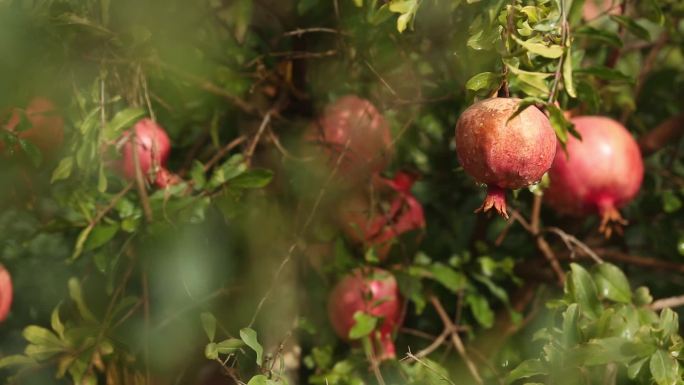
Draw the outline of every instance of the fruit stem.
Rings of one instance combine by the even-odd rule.
[[[379,332],[378,340],[376,347],[376,357],[381,361],[388,360],[396,358],[396,351],[394,343],[392,339],[392,334],[388,333]]]
[[[601,217],[601,222],[599,228],[599,232],[604,235],[606,239],[610,238],[614,231],[620,234],[623,234],[622,226],[629,224],[621,215],[614,205],[612,201],[601,201],[598,206]]]
[[[474,211],[477,213],[480,212],[486,212],[493,208],[504,218],[508,219],[507,208],[506,203],[505,190],[495,185],[488,185],[487,195],[481,207]]]

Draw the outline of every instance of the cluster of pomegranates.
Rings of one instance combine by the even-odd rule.
[[[582,140],[570,136],[564,148],[557,143],[554,132],[546,116],[534,106],[530,106],[511,119],[521,100],[510,98],[491,98],[476,103],[465,110],[458,120],[456,131],[456,148],[459,160],[465,171],[478,181],[488,186],[488,193],[483,205],[479,210],[486,211],[494,207],[502,216],[507,217],[504,190],[523,188],[539,181],[545,172],[549,172],[550,186],[545,194],[547,204],[562,214],[575,215],[599,214],[601,218],[600,231],[609,236],[613,230],[613,226],[625,223],[617,210],[632,200],[638,192],[643,178],[644,169],[639,147],[625,127],[610,118],[595,116],[579,116],[570,118]]]
[[[410,192],[417,176],[403,171],[397,172],[391,180],[379,175],[389,165],[393,152],[390,128],[384,117],[370,101],[354,96],[344,96],[326,107],[323,113],[308,130],[306,138],[320,147],[330,170],[336,172],[347,186],[346,196],[340,204],[336,216],[339,225],[348,239],[366,250],[372,249],[380,262],[386,259],[398,237],[405,233],[425,228],[425,221],[422,206]],[[375,357],[380,360],[394,358],[396,353],[392,337],[402,319],[402,302],[395,278],[390,272],[379,268],[355,269],[337,283],[330,294],[328,301],[328,313],[333,328],[341,339],[349,341],[349,334],[355,323],[354,315],[359,312],[378,318],[378,323],[371,335]]]

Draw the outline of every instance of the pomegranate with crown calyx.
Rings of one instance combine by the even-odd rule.
[[[122,135],[122,139],[125,140],[122,151],[121,169],[124,176],[130,180],[135,180],[136,176],[136,168],[134,151],[137,152],[138,160],[143,177],[149,181],[153,181],[162,188],[170,184],[172,174],[165,170],[166,163],[170,154],[171,142],[165,130],[151,119],[142,119],[136,123],[132,129],[127,131]],[[154,171],[155,178],[151,179]]]
[[[550,186],[545,192],[545,202],[557,211],[564,214],[575,215],[597,214],[601,216],[600,231],[608,237],[615,230],[621,231],[620,225],[626,224],[617,209],[629,203],[637,194],[643,181],[644,167],[640,151],[636,141],[626,128],[613,119],[597,116],[579,116],[571,120],[582,139],[570,137],[566,145],[567,154],[559,147],[549,174]]]
[[[505,189],[519,189],[538,182],[551,165],[556,151],[556,137],[548,118],[536,106],[529,106],[512,118],[513,114],[518,110],[521,100],[514,98],[490,98],[478,102],[467,108],[459,117],[456,128],[456,149],[459,161],[466,172],[479,182],[487,185],[488,191],[484,203],[476,212],[481,211],[486,212],[493,208],[500,214],[507,218]]]
[[[354,181],[359,180],[366,180],[374,172],[379,172],[387,167],[391,159],[392,153],[392,139],[389,125],[383,116],[370,101],[351,95],[347,95],[328,105],[322,114],[312,126],[307,134],[307,139],[323,147],[330,168],[335,169],[339,159],[339,172],[342,176],[350,178]]]
[[[0,264],[0,322],[4,321],[7,317],[10,311],[11,306],[13,298],[13,290],[11,278],[9,272]]]
[[[380,360],[392,359],[396,357],[396,351],[393,341],[393,334],[400,325],[403,315],[403,306],[396,279],[392,274],[387,271],[378,268],[356,269],[339,281],[330,294],[328,300],[328,313],[330,321],[337,335],[346,342],[350,340],[349,334],[355,323],[354,315],[359,312],[379,318],[376,328],[371,334],[375,355]]]

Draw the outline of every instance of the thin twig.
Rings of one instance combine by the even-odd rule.
[[[452,331],[446,327],[443,332],[436,338],[434,339],[432,343],[423,349],[416,353],[416,357],[422,358],[429,355],[441,346],[450,335]]]
[[[258,144],[265,129],[268,125],[270,121],[273,110],[269,110],[264,116],[264,117],[257,132],[252,141],[245,154],[246,161],[251,164],[251,159],[256,148],[257,144]]]
[[[450,330],[451,339],[454,346],[459,354],[465,362],[468,369],[471,375],[479,385],[483,385],[484,383],[480,375],[477,367],[472,360],[471,360],[459,335],[455,330],[455,326],[444,309],[439,299],[435,296],[431,296],[430,300],[446,328]]]
[[[649,307],[653,310],[661,310],[667,308],[672,308],[682,306],[684,306],[684,295],[680,295],[682,296],[678,296],[667,298],[657,300],[651,303]]]
[[[243,143],[247,138],[244,134],[235,139],[230,142],[219,151],[206,163],[204,167],[204,171],[206,172],[211,169],[214,165],[228,153],[236,147]]]
[[[586,255],[592,258],[595,262],[600,264],[604,262],[591,248],[574,236],[565,232],[561,229],[557,227],[548,227],[543,230],[546,231],[551,232],[558,235],[566,245],[571,252],[571,258],[574,258],[575,249],[578,248]]]
[[[452,385],[456,385],[453,381],[432,367],[415,355],[413,355],[410,351],[408,352],[407,352],[406,356],[402,361],[406,359],[411,359],[427,368],[427,369],[431,371],[440,377],[442,380],[447,382]]]
[[[283,33],[283,36],[295,36],[299,37],[304,34],[309,33],[326,33],[339,34],[343,34],[343,32],[337,30],[337,29],[321,27],[313,27],[309,28],[301,28],[290,31]]]

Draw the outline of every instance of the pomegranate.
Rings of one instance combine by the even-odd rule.
[[[54,153],[56,149],[60,148],[64,140],[64,119],[59,115],[55,106],[51,100],[43,97],[37,97],[31,100],[23,113],[31,126],[23,131],[17,133],[18,137],[26,140],[40,149],[43,154],[49,155]],[[6,124],[6,129],[10,131],[14,131],[20,123],[22,118],[22,112],[16,108],[12,110],[11,115]]]
[[[410,192],[411,186],[415,183],[416,176],[405,172],[398,172],[392,180],[379,177],[374,178],[374,184],[380,196],[389,195],[388,199],[389,205],[383,211],[382,204],[372,205],[371,203],[382,199],[369,199],[364,195],[354,195],[343,204],[339,214],[342,228],[348,238],[367,247],[373,247],[377,257],[382,260],[387,257],[395,239],[406,232],[425,228],[425,221],[422,206]]]
[[[134,180],[136,176],[134,149],[136,149],[141,171],[146,178],[162,188],[175,183],[179,178],[169,172],[165,169],[166,163],[170,154],[170,149],[171,145],[170,140],[165,130],[151,119],[142,119],[136,123],[131,130],[125,132],[122,137],[125,141],[122,152],[123,156],[121,163],[121,168],[125,177],[130,180]],[[135,132],[135,138],[131,137],[133,136],[132,130]]]
[[[582,141],[571,136],[566,144],[567,154],[559,147],[549,174],[551,182],[545,194],[545,201],[560,213],[574,215],[598,214],[602,217],[600,231],[609,237],[613,230],[620,230],[619,224],[626,224],[617,210],[633,199],[638,192],[643,178],[644,166],[639,148],[634,138],[620,123],[607,117],[591,116],[580,116],[572,119],[576,129],[581,134]]]
[[[459,161],[466,172],[479,182],[487,185],[488,191],[484,203],[476,212],[486,212],[493,208],[503,217],[508,218],[504,189],[516,189],[525,187],[537,182],[550,167],[556,151],[556,137],[548,119],[540,110],[533,106],[529,106],[514,118],[510,119],[518,108],[521,99],[509,98],[490,98],[478,102],[466,109],[458,120],[456,128],[456,149]]]
[[[346,276],[337,284],[329,295],[328,304],[328,314],[332,325],[338,336],[344,340],[349,341],[349,332],[355,324],[354,313],[361,312],[381,319],[372,335],[373,339],[373,348],[378,359],[382,360],[396,358],[396,352],[392,336],[400,324],[403,314],[402,302],[396,280],[392,274],[387,271],[378,268],[366,269],[368,270],[356,269]]]
[[[335,167],[340,159],[339,173],[356,181],[360,179],[364,180],[374,172],[378,172],[384,169],[390,161],[392,153],[392,139],[390,129],[388,124],[382,115],[370,101],[354,96],[344,96],[326,107],[323,113],[309,130],[306,136],[308,140],[323,146],[326,150],[326,157],[331,168]]]
[[[9,272],[0,264],[0,322],[4,321],[7,317],[9,313],[13,297],[13,291],[11,279]]]

